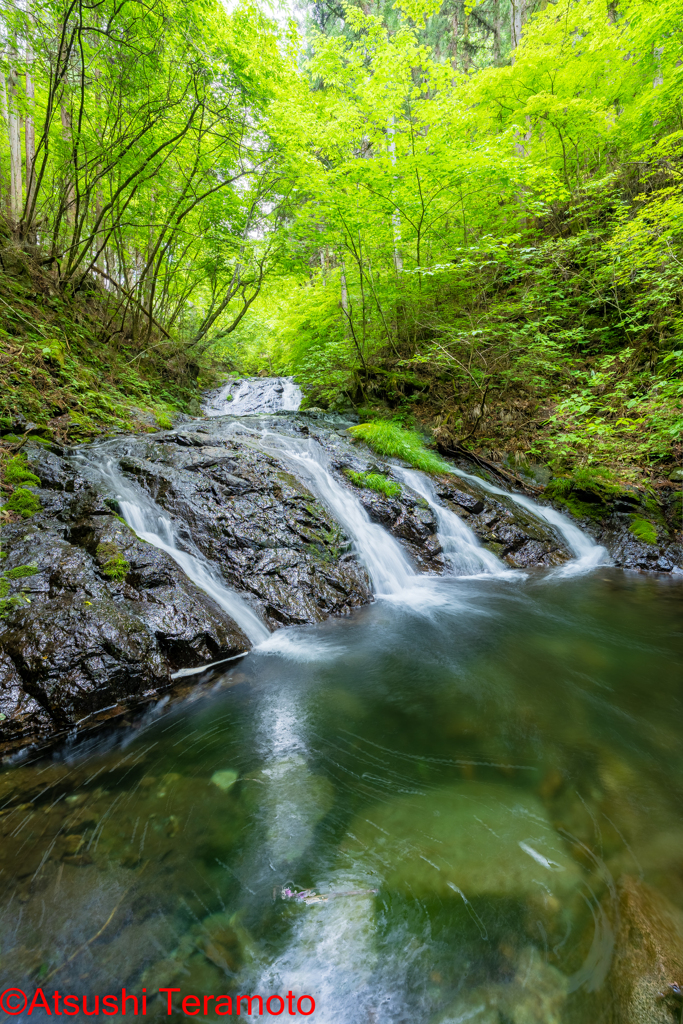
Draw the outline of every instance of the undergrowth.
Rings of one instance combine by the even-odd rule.
[[[14,443],[22,438],[24,420],[38,426],[46,436],[69,442],[86,440],[105,432],[168,428],[177,412],[199,414],[196,378],[199,368],[191,363],[176,345],[156,338],[146,348],[118,332],[110,332],[106,294],[96,289],[69,297],[54,295],[47,279],[34,279],[0,272],[0,375],[4,381],[0,400],[0,433],[4,442]]]

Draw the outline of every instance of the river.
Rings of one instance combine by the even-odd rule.
[[[345,617],[269,634],[250,619],[255,649],[180,702],[158,704],[132,728],[15,759],[0,772],[0,989],[59,991],[101,997],[106,993],[147,993],[146,1016],[167,1018],[166,988],[177,1020],[186,995],[312,996],[318,1024],[502,1024],[591,1024],[616,1017],[620,890],[624,877],[649,886],[674,908],[683,908],[683,748],[680,737],[682,584],[680,580],[622,572],[591,551],[576,551],[580,572],[513,572],[504,567],[452,522],[439,522],[461,575],[416,577],[396,541],[336,495],[323,463],[290,441],[263,436],[258,443],[287,449],[291,461],[359,543],[376,592],[376,602]],[[150,526],[130,493],[122,513],[145,538],[174,550],[172,531]],[[220,584],[201,560],[182,566],[209,593]],[[201,1007],[197,1018],[217,1020],[215,999]],[[431,498],[428,479],[412,479],[413,488]],[[30,1019],[48,1019],[38,1007]]]

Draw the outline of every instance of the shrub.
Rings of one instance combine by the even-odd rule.
[[[344,473],[356,486],[369,489],[383,494],[388,497],[398,497],[401,493],[401,489],[400,485],[384,476],[376,473],[361,473],[345,468]]]
[[[450,472],[450,467],[440,456],[425,447],[422,437],[415,431],[404,429],[397,424],[386,419],[362,424],[349,428],[351,434],[363,440],[377,453],[387,457],[400,458],[416,468],[431,473],[441,473]]]

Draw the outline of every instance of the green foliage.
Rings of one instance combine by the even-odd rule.
[[[629,529],[638,539],[650,544],[656,544],[658,539],[657,530],[653,523],[639,516],[632,516],[631,523]]]
[[[357,487],[370,489],[389,497],[398,497],[401,493],[401,488],[399,484],[378,473],[367,473],[357,472],[350,469],[345,469],[344,473]]]
[[[16,489],[6,502],[4,503],[3,510],[13,512],[18,514],[23,518],[30,518],[42,510],[42,506],[38,497],[28,490],[20,487]]]
[[[41,481],[35,474],[30,471],[27,464],[25,455],[20,453],[9,460],[6,464],[4,470],[5,481],[11,485],[24,484],[40,487]]]
[[[448,472],[450,468],[442,458],[425,447],[423,439],[417,431],[407,430],[393,422],[384,420],[360,424],[348,429],[353,436],[365,441],[374,451],[384,456],[402,459],[418,469],[432,473],[441,473]]]
[[[116,545],[112,542],[103,542],[98,545],[96,551],[96,556],[101,568],[102,573],[115,581],[120,582],[124,580],[130,570],[130,563],[125,559]]]

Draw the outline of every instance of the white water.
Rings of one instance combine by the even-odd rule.
[[[394,466],[396,471],[410,488],[423,497],[434,511],[438,521],[438,536],[444,553],[458,575],[471,575],[484,572],[498,574],[508,571],[506,566],[492,553],[482,547],[473,531],[452,511],[439,503],[434,492],[432,481],[423,473]]]
[[[324,452],[317,443],[311,440],[304,442],[282,435],[267,432],[264,436],[265,445],[272,453],[283,457],[297,470],[297,474],[327,507],[354,543],[358,557],[368,570],[376,596],[385,596],[398,594],[415,583],[416,575],[401,545],[382,527],[371,522],[367,513],[356,496],[333,477],[326,466]]]
[[[198,551],[190,553],[179,546],[172,520],[146,493],[123,478],[111,459],[95,467],[111,487],[118,501],[122,516],[139,537],[170,555],[191,580],[220,606],[234,621],[254,645],[260,643],[270,636],[268,629],[251,608],[237,593],[227,587],[216,569],[210,565]]]
[[[553,508],[540,505],[525,496],[505,490],[481,478],[452,467],[452,473],[477,485],[492,493],[507,497],[536,516],[544,520],[557,529],[564,539],[575,558],[575,560],[554,571],[554,576],[567,576],[579,574],[602,564],[612,564],[607,550],[578,528],[565,516]]]
[[[220,392],[205,404],[204,411],[207,416],[219,416],[230,415],[239,416],[260,413],[271,413],[283,411],[295,411],[299,409],[303,397],[300,387],[294,383],[293,378],[285,377],[264,378],[256,377],[228,383]]]

